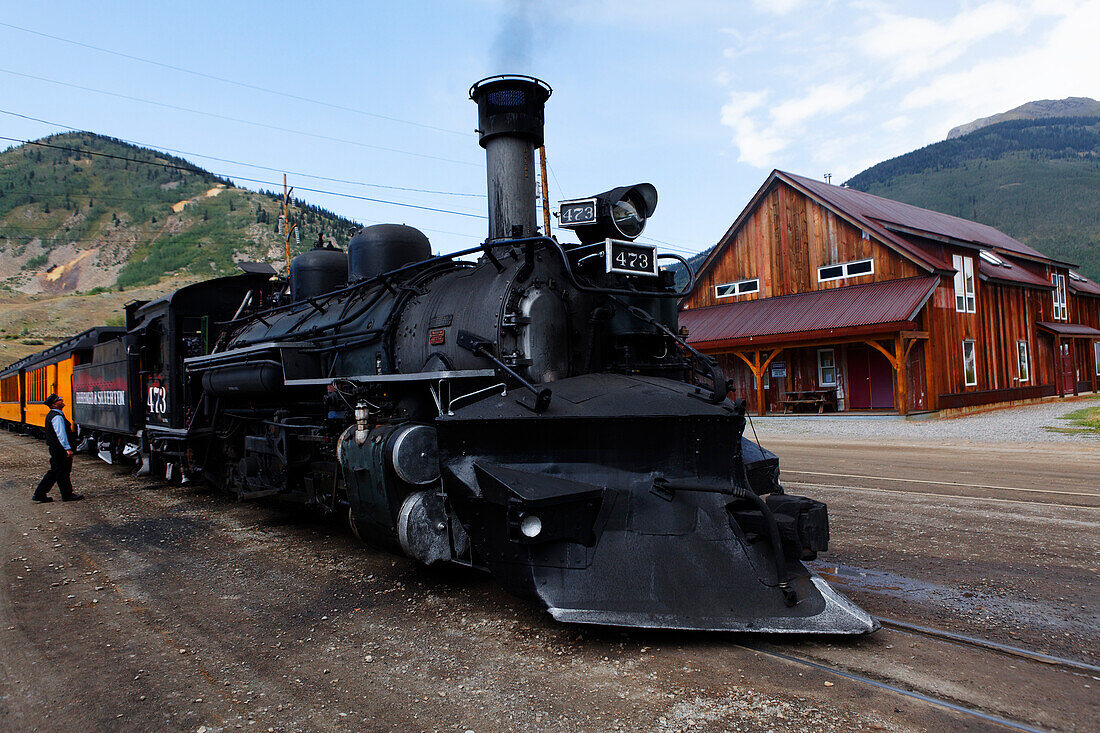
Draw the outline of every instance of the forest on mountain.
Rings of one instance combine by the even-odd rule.
[[[992,124],[962,136],[938,142],[873,166],[853,177],[844,185],[891,199],[977,221],[999,229],[1051,257],[1078,265],[1081,273],[1094,279],[1100,278],[1100,117],[1052,117],[1039,119],[1019,119]]]
[[[181,158],[87,132],[57,134],[0,153],[0,288],[26,293],[66,293],[149,285],[170,274],[206,277],[233,272],[239,259],[272,260],[278,267],[284,258],[283,236],[277,231],[282,202],[281,193],[248,191]],[[322,232],[327,238],[343,240],[356,222],[294,199],[292,218],[300,223],[301,237],[292,246],[297,252],[308,248]]]

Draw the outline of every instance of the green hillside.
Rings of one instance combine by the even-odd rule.
[[[939,142],[874,166],[853,177],[845,184],[855,189],[991,225],[1051,257],[1080,265],[1080,272],[1094,279],[1100,278],[1100,116],[1013,120],[993,124],[956,138]]]
[[[282,196],[245,190],[180,158],[90,133],[65,133],[26,144],[0,154],[0,288],[23,293],[66,293],[146,285],[172,274],[207,277],[235,271],[235,259],[266,260],[279,267],[285,258],[282,238],[276,231]],[[291,215],[301,223],[301,250],[308,248],[320,232],[342,239],[354,222],[296,200]]]

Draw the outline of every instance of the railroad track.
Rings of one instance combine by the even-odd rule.
[[[1081,661],[1035,651],[948,631],[921,626],[883,617],[874,617],[883,627],[914,635],[921,636],[959,645],[988,650],[1002,655],[1055,667],[1071,672],[1087,674],[1100,679],[1100,666]]]
[[[893,693],[1012,730],[1035,732],[1045,730],[1025,721],[1004,717],[963,701],[936,696],[905,687],[895,681],[874,677],[847,669],[840,665],[776,649],[768,645],[737,644],[742,648]],[[1043,665],[1076,675],[1085,675],[1100,681],[1100,666],[1089,663],[957,633],[913,624],[896,619],[878,616],[874,618],[885,628],[900,633],[927,638],[938,642],[987,651],[1016,660]]]
[[[1070,497],[1063,501],[1043,501],[1036,499],[990,497],[982,495],[949,493],[941,491],[926,491],[897,488],[890,488],[834,483],[826,483],[798,480],[783,481],[783,485],[801,489],[828,489],[846,491],[909,495],[933,497],[941,499],[978,500],[986,502],[1010,504],[1019,504],[1081,509],[1100,509],[1100,494],[1095,493],[992,486],[985,486],[947,482],[923,481],[907,479],[892,479],[881,477],[862,477],[853,475],[852,478],[879,481],[889,481],[903,483],[940,485],[952,489],[973,489],[978,488],[990,491],[1032,493],[1047,495],[1060,495]],[[805,471],[793,471],[784,469],[782,474],[800,474],[812,476],[837,476],[839,475]],[[1073,500],[1074,496],[1084,499],[1092,499],[1094,503]]]
[[[979,721],[978,727],[1000,727],[1007,730],[1042,731],[1042,725],[1065,726],[1065,721],[1053,722],[1051,718],[1037,718],[1028,708],[985,693],[980,683],[972,679],[969,685],[955,676],[956,687],[927,686],[918,675],[913,682],[897,674],[889,656],[863,656],[858,646],[837,659],[835,651],[791,648],[764,643],[743,645],[752,651],[915,700]],[[1100,509],[1100,493],[1075,486],[1048,489],[1005,485],[901,478],[858,473],[782,469],[783,483],[797,489],[830,489],[838,491],[928,497],[951,502],[985,502],[1009,505],[1047,506],[1078,511]],[[943,651],[943,659],[970,659],[970,665],[985,666],[995,674],[1003,666],[1018,665],[1025,678],[1046,680],[1042,688],[1051,690],[1051,706],[1044,714],[1060,719],[1053,702],[1059,695],[1059,672],[1074,676],[1082,684],[1094,684],[1088,678],[1100,680],[1100,667],[1086,661],[1047,654],[1043,652],[880,616],[876,619],[887,632],[926,639],[934,644],[925,648],[926,654],[938,655],[937,644],[956,646],[956,652]],[[933,673],[938,665],[925,657],[925,675]],[[859,587],[858,579],[840,579],[843,586]],[[1095,520],[1095,514],[1079,517],[1085,521]]]
[[[1025,731],[1029,733],[1045,733],[1044,729],[1033,726],[1027,723],[999,716],[965,704],[929,695],[846,670],[836,665],[827,664],[765,647],[745,644],[736,644],[741,648],[793,663],[913,699],[958,713],[962,715],[998,725],[1012,730]]]

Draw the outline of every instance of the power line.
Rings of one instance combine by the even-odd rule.
[[[264,185],[275,186],[282,185],[275,182],[208,171],[193,166],[189,167],[143,160],[83,149],[77,149],[40,142],[0,136],[0,140],[4,140],[93,156],[103,157],[141,164],[150,165],[229,180],[247,181]],[[479,219],[488,219],[486,215],[475,214],[407,203],[362,196],[346,193],[306,187],[295,187],[300,191],[304,191],[402,207]]]
[[[467,132],[430,125],[400,118],[293,94],[231,79],[226,78],[120,52],[6,23],[0,22],[1,26],[108,54],[192,75],[287,98],[385,120],[456,135],[468,136]]]
[[[0,67],[0,72],[11,75],[123,99],[165,108],[272,130],[371,149],[461,165],[477,166],[476,163],[437,156],[367,143],[264,123],[181,106],[84,86],[15,71]]]
[[[671,250],[692,255],[698,254],[707,248],[705,247],[700,250],[692,250],[691,248],[681,245],[677,245],[646,235],[641,235],[639,239],[647,240],[663,246]]]
[[[129,144],[152,149],[156,149],[263,170],[279,173],[284,173],[312,179],[375,188],[441,195],[486,198],[485,194],[462,193],[407,187],[394,186],[314,175],[298,171],[288,170],[187,151],[121,138],[114,138]],[[0,113],[80,133],[97,134],[83,129],[6,110],[0,108]]]

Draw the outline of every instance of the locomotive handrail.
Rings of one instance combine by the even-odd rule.
[[[552,397],[552,390],[545,388],[540,389],[535,385],[531,383],[493,354],[490,341],[467,331],[460,330],[457,337],[457,343],[460,347],[489,360],[499,369],[507,374],[520,383],[521,386],[534,394],[535,398],[535,404],[531,409],[537,413],[542,413],[549,407]]]
[[[185,367],[196,367],[215,363],[247,354],[252,354],[271,349],[297,348],[314,346],[311,342],[268,341],[238,348],[206,355],[184,358]]]

